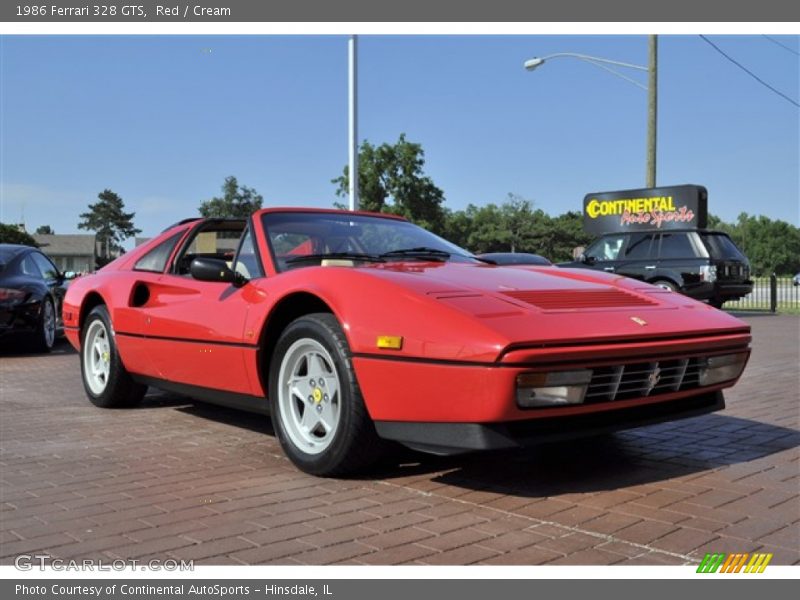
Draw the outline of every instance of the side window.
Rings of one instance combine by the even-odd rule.
[[[162,242],[142,256],[134,265],[134,270],[141,271],[157,272],[160,273],[164,271],[167,262],[175,246],[184,234],[183,230]]]
[[[20,270],[22,274],[38,278],[42,278],[43,276],[42,272],[34,261],[31,254],[25,256],[20,263]]]
[[[696,257],[695,251],[686,233],[663,233],[661,236],[661,242],[659,254],[659,258],[663,259],[686,258],[692,258]]]
[[[264,276],[255,250],[253,238],[251,230],[248,228],[241,242],[233,270],[249,280]]]
[[[33,260],[41,272],[45,280],[54,280],[58,278],[59,274],[58,270],[52,262],[43,255],[37,252],[33,252],[30,256]]]
[[[600,261],[610,261],[617,260],[625,238],[624,234],[618,235],[611,235],[603,237],[594,244],[586,251],[586,255],[594,258]]]
[[[638,233],[630,236],[629,241],[624,253],[624,258],[632,260],[643,259],[648,259],[651,255],[651,248],[654,234]]]
[[[196,258],[214,258],[226,261],[229,267],[233,268],[233,260],[245,227],[245,221],[226,221],[208,224],[200,229],[182,249],[176,258],[173,267],[172,272],[179,275],[189,275],[191,262]]]

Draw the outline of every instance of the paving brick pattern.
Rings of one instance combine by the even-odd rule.
[[[46,553],[57,558],[168,558],[194,560],[196,564],[679,564],[696,563],[706,551],[774,552],[773,564],[800,564],[800,318],[767,315],[747,317],[754,329],[754,353],[743,379],[727,396],[728,409],[720,413],[599,438],[548,445],[528,451],[441,459],[408,453],[363,479],[318,479],[298,472],[282,455],[267,419],[152,392],[139,409],[102,411],[87,403],[80,380],[77,355],[64,343],[50,356],[0,354],[0,564],[10,564],[20,553]]]

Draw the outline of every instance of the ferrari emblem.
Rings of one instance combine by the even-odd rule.
[[[647,379],[647,383],[648,387],[646,394],[650,395],[649,394],[658,384],[660,380],[661,376],[661,368],[656,367],[654,371],[650,373]]]
[[[322,400],[323,396],[322,391],[318,387],[313,390],[312,394],[315,404],[319,404]]]
[[[643,319],[639,317],[634,316],[629,318],[631,319],[631,320],[641,326],[646,326],[647,322]]]

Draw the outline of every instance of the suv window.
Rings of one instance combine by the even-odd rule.
[[[637,233],[630,236],[630,237],[624,253],[624,258],[633,260],[640,259],[648,259],[651,255],[651,250],[654,234],[650,233]]]
[[[625,239],[626,234],[613,235],[605,236],[593,244],[585,251],[585,255],[600,261],[610,261],[617,260]]]
[[[739,260],[745,262],[746,258],[741,252],[735,244],[726,234],[718,233],[703,233],[702,237],[706,244],[712,257],[718,259]]]
[[[685,258],[696,258],[697,254],[693,245],[691,242],[687,233],[663,233],[661,236],[661,242],[660,249],[658,254],[660,259]]]
[[[141,271],[146,271],[162,273],[171,254],[175,246],[184,234],[185,230],[182,230],[156,246],[141,257],[134,266],[134,270]]]

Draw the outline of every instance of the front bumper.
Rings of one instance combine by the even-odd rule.
[[[396,441],[410,448],[438,455],[450,455],[482,450],[497,450],[527,447],[542,443],[579,438],[696,416],[724,409],[725,403],[721,390],[681,399],[629,407],[620,410],[501,423],[455,423],[379,421],[375,423],[377,433],[382,438]]]

